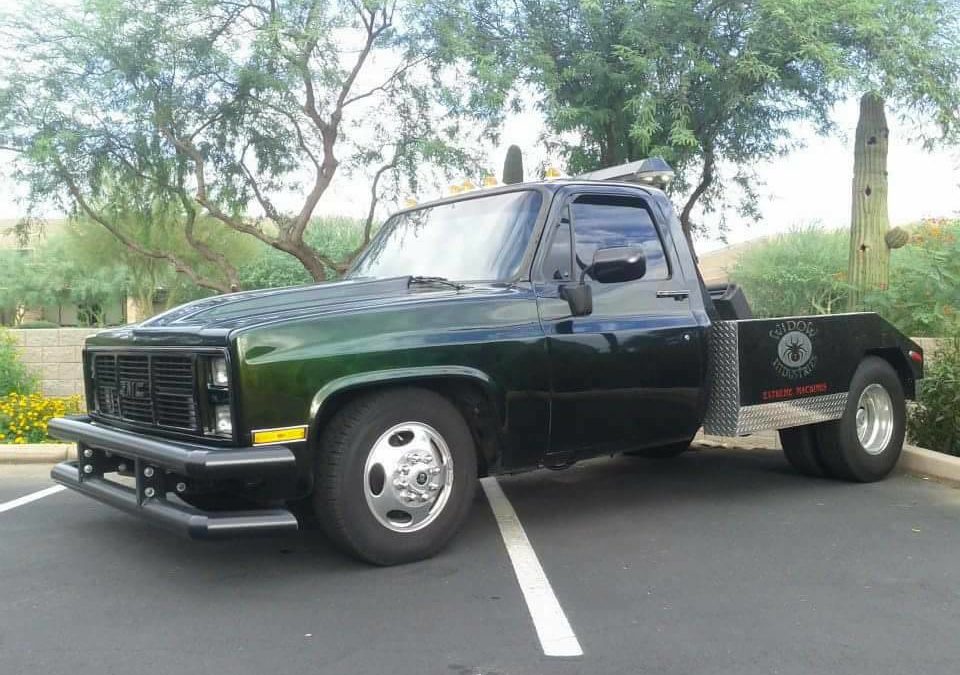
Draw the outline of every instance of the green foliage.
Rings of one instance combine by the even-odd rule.
[[[960,220],[930,219],[912,227],[910,242],[907,246],[891,252],[889,289],[885,291],[868,294],[865,299],[867,308],[877,311],[908,335],[940,337],[960,334]]]
[[[4,32],[8,42],[0,57],[0,144],[16,153],[11,175],[28,185],[34,202],[57,202],[97,223],[132,251],[173,268],[199,286],[222,292],[239,285],[237,269],[222,253],[215,231],[232,230],[294,256],[316,280],[343,269],[357,249],[336,260],[304,240],[308,222],[336,175],[346,172],[372,178],[370,215],[383,198],[413,192],[422,170],[472,166],[474,157],[459,145],[462,119],[471,111],[489,114],[480,102],[471,102],[464,76],[445,77],[436,40],[444,18],[423,0],[252,1],[239,4],[198,0],[102,0],[68,4],[40,1],[28,4]],[[293,195],[302,195],[293,209],[280,208]]]
[[[280,287],[310,283],[314,280],[295,259],[278,251],[263,246],[258,254],[239,268],[241,284],[245,288],[263,288]],[[357,220],[347,217],[333,216],[313,219],[306,233],[305,239],[312,247],[338,259],[344,259],[349,251],[355,250],[363,241],[363,224]],[[337,278],[333,272],[329,270],[327,279]]]
[[[848,288],[845,281],[848,232],[844,230],[831,231],[816,227],[807,227],[774,237],[749,249],[742,254],[730,272],[730,279],[741,285],[755,314],[763,317],[818,314],[844,310]]]
[[[0,328],[0,396],[5,396],[12,393],[19,394],[29,394],[35,391],[37,382],[35,377],[22,362],[13,336]]]
[[[923,384],[917,406],[913,408],[908,419],[908,434],[912,442],[926,448],[960,456],[960,339],[954,339],[948,347],[937,353],[935,357],[927,359]]]
[[[800,315],[844,311],[849,287],[846,281],[848,230],[829,231],[818,228],[806,228],[778,236],[745,251],[730,272],[731,280],[741,284],[755,313],[759,316]],[[862,309],[878,312],[907,335],[938,337],[960,334],[960,220],[930,219],[908,228],[910,242],[906,246],[891,252],[889,288],[884,291],[875,291],[866,295]]]
[[[960,13],[954,0],[846,0],[837,3],[803,0],[765,0],[758,2],[651,0],[633,2],[620,0],[470,0],[468,11],[458,11],[459,3],[449,3],[449,13],[460,20],[454,44],[473,53],[474,73],[489,88],[500,92],[519,81],[542,95],[539,103],[551,131],[566,154],[570,174],[650,156],[662,156],[678,170],[674,190],[688,196],[680,217],[685,229],[690,225],[690,208],[699,200],[706,209],[723,203],[725,190],[732,181],[745,191],[741,211],[756,216],[752,168],[758,160],[775,157],[789,148],[791,123],[809,120],[826,132],[832,105],[842,98],[874,89],[903,111],[934,122],[944,135],[955,135],[960,117]],[[718,173],[721,159],[736,168],[725,182]]]

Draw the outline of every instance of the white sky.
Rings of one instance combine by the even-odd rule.
[[[726,242],[732,243],[787,230],[795,226],[819,223],[827,227],[845,227],[849,223],[854,134],[858,111],[857,101],[851,100],[839,106],[832,115],[839,131],[831,137],[818,137],[810,125],[795,125],[794,138],[805,143],[803,147],[776,161],[760,164],[756,171],[766,184],[760,189],[762,222],[749,224],[732,213],[728,214]],[[890,132],[889,173],[889,209],[891,224],[907,224],[923,217],[960,215],[960,148],[944,149],[928,152],[910,138],[917,132],[888,113]],[[527,178],[536,178],[538,167],[557,162],[536,142],[544,129],[539,115],[532,111],[508,116],[498,145],[485,147],[486,165],[499,177],[507,146],[516,144],[522,147]],[[317,214],[365,215],[369,197],[369,184],[363,177],[339,174],[318,207]],[[10,159],[8,153],[0,153],[0,220],[23,216],[25,190],[7,178]],[[705,221],[712,226],[710,235],[699,239],[698,250],[705,251],[725,244],[716,234],[716,217]],[[280,207],[299,208],[296,194],[277,199]],[[18,1],[0,0],[0,10],[9,10],[23,5]],[[38,214],[48,217],[62,216],[52,205]],[[437,197],[438,193],[427,190],[416,199],[423,201]]]

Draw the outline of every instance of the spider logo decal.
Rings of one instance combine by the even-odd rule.
[[[803,368],[811,359],[813,352],[813,346],[809,336],[802,331],[794,330],[786,333],[780,338],[777,348],[777,352],[780,362],[789,370]]]
[[[794,338],[793,340],[787,343],[785,351],[786,351],[786,355],[790,361],[797,362],[801,360],[807,351],[804,345],[798,339]]]

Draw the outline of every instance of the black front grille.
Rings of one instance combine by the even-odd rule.
[[[196,359],[191,355],[156,353],[137,354],[125,353],[95,353],[92,360],[95,404],[97,412],[103,416],[134,424],[201,434],[200,417],[197,404]]]

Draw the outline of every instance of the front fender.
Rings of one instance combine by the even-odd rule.
[[[502,415],[502,406],[500,393],[494,380],[486,373],[478,369],[466,366],[448,365],[450,366],[423,366],[372,371],[353,374],[337,378],[327,383],[313,396],[310,407],[310,420],[315,422],[322,413],[326,404],[336,395],[346,391],[378,384],[395,384],[427,379],[447,378],[468,379],[478,384],[495,404],[497,408],[498,417]]]

